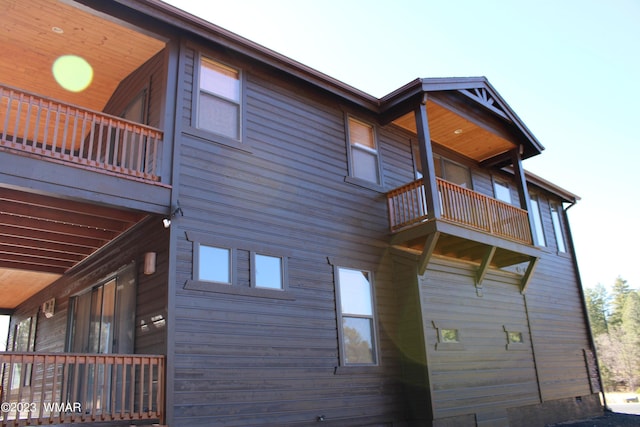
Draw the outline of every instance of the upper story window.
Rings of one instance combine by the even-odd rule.
[[[349,116],[348,121],[349,155],[350,167],[350,176],[381,185],[379,155],[375,134],[373,126],[350,117]]]
[[[534,226],[534,230],[536,237],[536,243],[540,246],[546,246],[545,238],[544,234],[543,225],[539,203],[538,197],[534,195],[530,195],[530,200],[531,210],[530,215],[532,215]]]
[[[504,181],[498,179],[494,179],[493,184],[494,190],[494,194],[496,199],[504,202],[510,204],[512,203],[510,188],[508,183]]]
[[[566,252],[566,247],[564,239],[564,235],[561,224],[560,217],[559,206],[554,203],[550,204],[551,213],[551,217],[555,234],[557,248],[559,252]]]
[[[471,189],[473,188],[471,174],[469,168],[463,165],[440,156],[434,156],[434,167],[436,176],[465,188]]]
[[[197,128],[209,131],[234,140],[241,140],[241,94],[240,71],[205,57],[201,57],[199,73],[197,117]]]
[[[336,269],[337,275],[336,285],[338,289],[339,307],[338,319],[340,324],[339,330],[341,347],[341,358],[344,365],[373,365],[377,363],[375,323],[372,280],[370,272],[339,267]]]

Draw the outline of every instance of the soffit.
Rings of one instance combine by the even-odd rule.
[[[5,84],[30,91],[51,98],[101,111],[121,81],[164,47],[165,43],[131,28],[92,14],[68,4],[53,0],[1,0],[0,5],[0,73],[0,81]],[[94,72],[93,82],[85,91],[77,93],[66,91],[56,83],[51,70],[54,62],[58,57],[69,54],[81,56],[92,65]]]
[[[12,309],[51,283],[67,271],[116,238],[144,218],[145,214],[117,209],[4,188],[0,188],[0,296],[0,309]]]

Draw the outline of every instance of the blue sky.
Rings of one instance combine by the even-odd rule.
[[[375,96],[381,97],[417,77],[450,77],[485,76],[546,148],[539,157],[525,161],[525,168],[579,195],[583,199],[568,211],[584,286],[611,285],[619,274],[633,287],[640,288],[640,279],[634,247],[640,236],[635,224],[640,208],[638,185],[640,150],[639,138],[633,127],[639,120],[640,85],[636,80],[640,73],[640,0],[485,1],[399,0],[395,1],[333,0],[269,0],[204,1],[170,0],[178,7]]]

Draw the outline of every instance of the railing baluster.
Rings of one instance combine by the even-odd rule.
[[[443,219],[519,242],[527,244],[532,244],[528,222],[528,215],[526,211],[506,203],[438,178],[437,185]],[[390,229],[393,232],[419,222],[427,218],[428,207],[424,202],[424,187],[420,179],[403,186],[392,190],[387,193],[389,212]]]

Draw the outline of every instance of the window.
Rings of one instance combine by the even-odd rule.
[[[284,265],[283,258],[279,257],[263,255],[256,253],[253,256],[253,285],[258,288],[277,289],[284,289]]]
[[[507,342],[506,350],[526,350],[523,332],[517,327],[513,327],[505,325],[503,325],[503,329],[506,334]]]
[[[472,189],[472,180],[469,168],[463,165],[454,162],[439,156],[434,156],[434,161],[435,175],[450,182],[465,188]]]
[[[377,363],[377,357],[375,333],[375,320],[373,310],[373,296],[371,272],[338,267],[337,272],[338,301],[339,311],[338,319],[340,323],[341,358],[344,365],[373,365]]]
[[[200,62],[199,75],[197,117],[196,127],[236,140],[241,140],[241,93],[240,74],[239,70],[221,64],[208,58],[202,57]]]
[[[505,181],[494,179],[493,183],[494,187],[494,194],[496,199],[510,204],[512,203],[511,194],[509,185]]]
[[[349,117],[348,122],[349,153],[350,165],[350,176],[377,184],[381,183],[379,164],[379,157],[374,130],[373,126]]]
[[[221,283],[227,284],[231,284],[232,279],[231,270],[231,250],[229,249],[203,245],[197,245],[198,251],[197,262],[198,266],[197,270],[197,280]]]
[[[436,350],[444,351],[453,350],[464,350],[464,346],[462,343],[462,335],[461,330],[457,325],[448,323],[443,323],[432,321],[432,323],[437,332],[437,337]]]
[[[566,248],[564,239],[564,235],[561,224],[560,219],[559,206],[552,202],[550,206],[551,210],[551,217],[555,234],[557,248],[559,252],[566,252]]]
[[[536,196],[530,195],[531,212],[530,213],[532,216],[535,229],[536,243],[540,246],[546,246],[540,209],[538,200]]]

